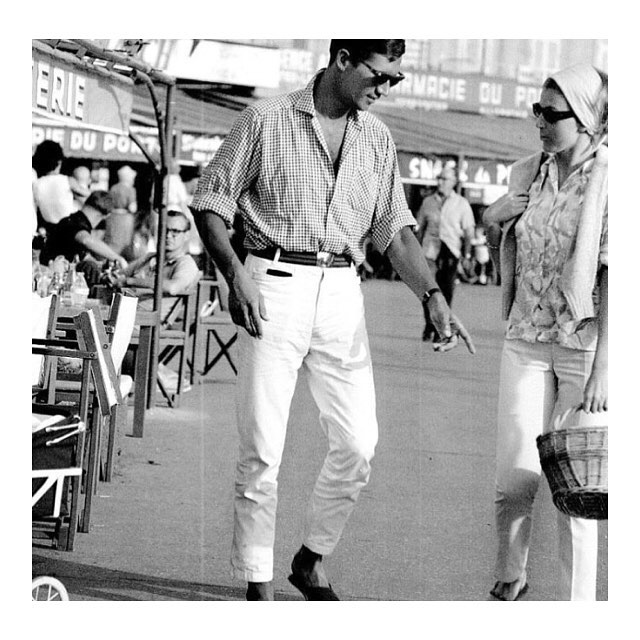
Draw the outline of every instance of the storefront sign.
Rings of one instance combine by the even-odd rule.
[[[32,51],[32,113],[34,117],[45,116],[63,123],[84,125],[105,131],[119,132],[127,131],[133,104],[132,82],[127,79],[95,70],[81,64],[77,65],[33,46]]]
[[[459,172],[459,180],[467,198],[473,203],[489,204],[506,191],[510,172],[510,163],[491,160],[473,159],[463,159]],[[437,177],[445,166],[458,169],[458,161],[453,157],[427,156],[398,152],[398,160],[401,177],[404,183],[432,186],[436,184]]]
[[[224,140],[224,137],[219,135],[204,135],[185,133],[181,133],[179,144],[179,161],[196,165],[204,165],[208,163],[214,155]]]
[[[61,145],[66,156],[72,158],[89,158],[99,160],[109,160],[139,162],[147,162],[146,158],[138,146],[128,135],[111,133],[92,129],[61,126],[54,122],[48,123],[39,120],[32,122],[32,153],[39,143],[46,139],[54,140]],[[131,127],[133,131],[148,153],[155,159],[159,158],[160,151],[158,138],[156,130],[142,127]]]
[[[435,184],[437,177],[445,166],[457,169],[457,160],[452,157],[427,156],[398,152],[398,159],[401,176],[405,180],[416,183]],[[507,185],[511,163],[490,160],[472,159],[464,159],[459,170],[459,178],[463,186],[476,187],[482,187],[488,185]]]
[[[465,75],[423,72],[414,70],[408,70],[404,81],[389,94],[389,99],[399,105],[428,109],[465,111],[483,114],[526,118],[530,113],[531,104],[538,99],[540,90],[538,86],[520,84],[512,80],[501,78],[491,78],[478,75]]]
[[[148,160],[133,139],[127,135],[108,133],[102,131],[77,127],[61,126],[57,122],[44,119],[37,119],[32,122],[32,154],[40,142],[46,139],[54,140],[61,145],[67,157],[112,161],[147,162]],[[177,155],[180,163],[194,165],[206,165],[221,145],[224,138],[218,135],[213,136],[187,133],[179,135]],[[154,161],[159,161],[160,153],[159,139],[155,128],[132,126],[131,130]]]
[[[453,74],[441,72],[433,72],[402,66],[406,79],[391,90],[384,102],[408,107],[435,110],[456,110],[483,114],[525,118],[530,114],[530,105],[538,99],[540,91],[539,86],[519,83],[514,80],[470,74]],[[291,91],[304,87],[316,71],[328,64],[327,55],[304,50],[284,49],[280,51],[280,90]]]

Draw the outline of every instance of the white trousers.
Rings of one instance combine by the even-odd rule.
[[[314,552],[325,555],[333,552],[361,489],[367,484],[378,435],[373,378],[360,281],[353,266],[328,268],[292,265],[248,255],[245,265],[263,295],[269,320],[263,323],[263,339],[252,338],[242,329],[239,338],[239,373],[237,381],[237,414],[240,444],[236,475],[234,509],[234,532],[231,561],[234,577],[251,582],[271,581],[273,574],[273,555],[277,500],[277,479],[283,451],[290,407],[300,367],[306,370],[310,390],[319,410],[320,424],[328,440],[328,452],[314,489],[306,516],[304,544]],[[269,274],[269,269],[292,274],[285,277]]]
[[[503,348],[500,377],[497,442],[496,517],[498,543],[496,580],[510,582],[519,578],[526,568],[531,534],[531,515],[541,473],[536,437],[551,430],[573,426],[593,426],[606,424],[606,414],[588,414],[571,410],[581,403],[584,388],[590,373],[595,352],[575,350],[544,343],[529,343],[519,340],[506,340]],[[557,511],[559,546],[558,600],[595,600],[597,564],[597,521],[569,517]]]

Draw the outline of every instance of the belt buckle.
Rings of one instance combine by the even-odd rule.
[[[330,267],[333,263],[335,258],[335,254],[325,251],[319,251],[316,255],[316,265],[320,267]]]

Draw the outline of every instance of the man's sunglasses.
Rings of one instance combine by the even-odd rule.
[[[167,235],[177,235],[182,233],[186,233],[188,231],[185,229],[181,229],[167,228],[166,231]]]
[[[550,107],[541,107],[540,103],[534,103],[532,106],[533,115],[537,119],[541,114],[548,124],[554,124],[562,120],[570,118],[575,116],[574,112],[570,110],[568,111],[557,111]]]
[[[372,67],[368,63],[361,61],[364,66],[365,66],[370,70],[374,77],[374,85],[379,86],[389,83],[390,87],[393,87],[406,78],[401,72],[394,76],[384,73]]]

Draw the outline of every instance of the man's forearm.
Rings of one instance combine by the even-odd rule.
[[[394,269],[405,283],[415,294],[421,300],[425,292],[437,286],[435,279],[429,268],[421,248],[410,227],[404,227],[394,237],[387,250],[387,254]]]
[[[204,246],[225,279],[230,285],[233,280],[236,269],[243,267],[231,244],[228,230],[224,221],[221,217],[214,212],[210,211],[205,212],[194,212],[194,219]]]
[[[109,260],[118,260],[122,257],[108,245],[102,241],[94,238],[89,237],[85,239],[83,243],[86,249],[96,256]]]

